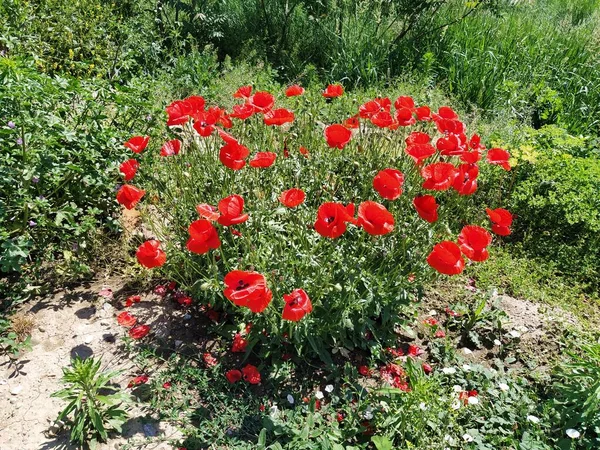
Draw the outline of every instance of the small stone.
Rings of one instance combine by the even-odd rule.
[[[183,317],[184,320],[190,320],[192,316],[188,313],[186,313]]]
[[[145,436],[150,437],[154,437],[158,435],[158,431],[156,426],[154,424],[148,423],[147,424],[143,424],[143,429]]]
[[[7,384],[7,380],[3,379],[0,380],[0,385],[5,385]]]
[[[44,332],[46,331],[44,327],[43,326],[39,326],[38,329],[39,331],[43,333]]]
[[[20,385],[18,385],[10,390],[11,395],[18,395],[23,389],[24,388]]]
[[[84,338],[84,342],[85,344],[89,344],[93,342],[93,336],[89,335]]]
[[[181,340],[175,340],[174,345],[175,343],[175,348],[176,348],[180,347],[183,343],[183,341]]]
[[[111,324],[107,321],[104,320],[100,322],[100,325],[103,326],[108,326]]]

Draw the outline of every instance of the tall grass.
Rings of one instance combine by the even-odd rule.
[[[559,123],[573,132],[597,134],[600,129],[600,76],[600,55],[597,50],[600,34],[600,17],[597,0],[547,0],[531,2],[512,2],[495,11],[481,10],[447,29],[440,37],[430,36],[428,45],[436,57],[435,69],[438,80],[445,82],[449,90],[461,100],[487,110],[498,108],[510,108],[537,127],[550,123]]]

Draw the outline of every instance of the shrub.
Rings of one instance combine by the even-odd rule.
[[[491,191],[486,195],[490,202],[504,195],[509,208],[520,211],[510,242],[520,242],[525,253],[542,260],[549,260],[559,271],[585,283],[592,289],[596,286],[600,271],[599,259],[600,253],[600,200],[597,194],[600,190],[600,164],[596,155],[598,151],[592,140],[569,135],[565,130],[554,126],[548,126],[538,130],[526,129],[513,136],[509,147],[516,166],[504,192]]]
[[[446,274],[461,273],[465,263],[458,245],[452,242],[460,231],[459,246],[471,260],[485,261],[491,236],[483,227],[462,227],[468,223],[488,223],[484,210],[469,211],[467,198],[476,188],[476,162],[483,148],[475,137],[468,145],[457,115],[447,106],[432,115],[427,107],[417,109],[410,97],[398,97],[396,117],[390,114],[391,102],[387,99],[372,100],[360,106],[361,121],[340,88],[330,87],[322,94],[333,97],[327,102],[313,94],[278,101],[266,91],[253,93],[249,85],[234,94],[246,101],[233,107],[232,117],[219,108],[209,108],[202,97],[191,97],[167,106],[169,131],[152,138],[150,147],[135,157],[143,159],[134,182],[145,190],[129,185],[122,187],[116,198],[129,209],[144,197],[142,213],[155,238],[142,244],[137,251],[138,261],[146,267],[160,267],[205,304],[231,311],[231,301],[238,306],[238,315],[253,328],[249,349],[260,341],[269,343],[270,352],[279,352],[278,343],[293,344],[297,352],[315,352],[328,361],[327,347],[368,347],[367,335],[382,339],[400,322],[398,313],[433,275],[427,264]],[[417,129],[431,133],[445,131],[434,148],[427,133],[409,133],[409,126],[417,124]],[[508,164],[491,157],[508,158],[499,150],[487,154],[493,164]],[[474,164],[454,167],[461,157]],[[293,104],[295,111],[278,107]],[[344,125],[330,123],[348,118]],[[236,123],[230,134],[226,128]]]
[[[3,273],[21,272],[25,265],[46,263],[59,258],[77,272],[86,272],[87,256],[81,252],[93,249],[99,231],[118,231],[118,223],[113,216],[116,210],[113,198],[117,172],[114,161],[120,159],[126,150],[121,147],[122,132],[115,129],[139,128],[152,125],[140,113],[141,108],[152,112],[149,102],[137,99],[137,93],[112,87],[102,81],[88,82],[39,74],[28,63],[8,58],[0,58],[3,92],[0,102],[0,115],[7,121],[0,126],[0,144],[4,150],[0,165],[0,242],[0,265]]]

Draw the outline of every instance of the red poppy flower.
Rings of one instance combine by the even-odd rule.
[[[479,226],[471,225],[466,225],[461,231],[458,237],[459,248],[466,257],[473,261],[484,261],[488,259],[489,255],[487,248],[491,243],[492,237],[488,231]]]
[[[345,145],[349,142],[352,136],[352,132],[347,128],[342,125],[337,124],[333,124],[325,128],[324,134],[328,145],[330,148],[334,148],[343,149]]]
[[[246,98],[246,99],[250,97],[252,92],[252,86],[248,85],[249,86],[243,86],[238,89],[233,95],[234,98]]]
[[[424,352],[421,348],[415,345],[411,344],[410,346],[409,344],[407,355],[409,356],[416,357],[422,355]]]
[[[425,374],[427,375],[433,372],[433,368],[430,364],[426,363],[423,363],[422,366],[422,368]]]
[[[229,115],[232,117],[237,118],[241,120],[245,120],[246,119],[254,114],[254,108],[251,104],[245,103],[247,104],[235,105],[233,107],[233,112]]]
[[[189,229],[190,238],[188,240],[186,246],[191,252],[199,254],[205,254],[211,249],[218,249],[221,243],[217,231],[209,220],[201,219],[195,221],[190,224]]]
[[[265,310],[272,298],[272,292],[267,288],[265,276],[259,273],[236,270],[228,273],[224,278],[224,282],[227,287],[224,291],[224,296],[238,306],[247,307],[253,312],[259,313]]]
[[[214,130],[216,124],[219,116],[210,111],[203,111],[194,115],[194,123],[193,128],[197,131],[199,135],[203,137],[207,137],[211,135]]]
[[[447,106],[443,106],[439,108],[437,115],[442,118],[445,119],[455,120],[459,118],[458,114],[451,108]]]
[[[273,165],[277,156],[274,152],[258,152],[250,162],[250,166],[256,168],[267,168]]]
[[[346,222],[356,223],[356,220],[353,218],[354,214],[354,204],[350,204],[345,207],[340,203],[328,202],[321,205],[318,210],[316,221],[314,225],[315,231],[321,235],[333,239],[339,237],[347,230]]]
[[[427,166],[422,169],[421,174],[425,180],[423,184],[423,188],[427,189],[440,191],[447,190],[453,183],[457,175],[457,171],[455,166],[449,163],[441,162],[438,163],[434,163]]]
[[[404,140],[408,146],[418,144],[429,144],[431,140],[431,138],[427,133],[415,131],[410,133],[408,137]]]
[[[380,128],[384,128],[391,127],[395,124],[394,117],[387,111],[381,111],[373,115],[372,115],[370,119],[372,124]]]
[[[372,235],[384,235],[393,231],[395,221],[392,214],[382,205],[376,202],[371,201],[367,201],[360,204],[358,210],[358,224],[363,227],[366,232]]]
[[[202,358],[203,356],[203,360],[207,367],[213,367],[217,365],[218,364],[218,360],[212,355],[208,352],[204,353],[203,352]]]
[[[421,165],[425,159],[430,157],[435,154],[436,150],[431,144],[427,143],[423,144],[418,142],[417,144],[408,145],[405,151],[414,161],[416,165]]]
[[[219,159],[225,166],[233,170],[240,170],[245,166],[246,162],[245,160],[248,156],[250,152],[248,148],[236,142],[228,143],[220,149]]]
[[[304,316],[312,311],[312,303],[306,292],[302,289],[295,289],[289,294],[284,294],[283,298],[286,304],[283,310],[282,317],[284,320],[295,321],[301,320]]]
[[[413,125],[416,121],[411,110],[407,108],[401,108],[396,111],[395,117],[397,122],[399,126],[404,126],[404,127]]]
[[[217,220],[221,225],[226,226],[236,225],[244,222],[249,218],[248,214],[242,214],[244,206],[244,201],[242,197],[234,194],[221,200],[218,205],[218,208],[221,214]]]
[[[141,296],[139,295],[132,295],[127,298],[125,303],[125,307],[129,307],[133,305],[134,303],[138,303],[141,302]]]
[[[146,375],[141,375],[143,376],[138,376],[134,378],[128,383],[127,387],[130,388],[144,384],[148,383],[149,377]]]
[[[167,126],[179,126],[185,124],[189,119],[190,108],[190,104],[184,101],[180,100],[176,100],[166,107],[166,112],[168,116],[167,122]]]
[[[129,159],[121,164],[119,170],[124,176],[124,180],[128,181],[134,178],[138,169],[140,164],[137,160],[133,159]]]
[[[486,207],[486,211],[490,219],[493,223],[492,227],[492,231],[496,234],[502,236],[507,236],[511,234],[510,226],[512,225],[513,217],[511,213],[505,209],[499,208],[493,210]]]
[[[376,114],[385,111],[389,113],[391,106],[391,102],[389,98],[378,98],[367,102],[359,107],[359,116],[362,118],[370,118]]]
[[[180,151],[182,143],[180,140],[176,139],[168,141],[161,147],[160,155],[164,157],[169,156],[177,155]]]
[[[230,384],[234,384],[242,379],[242,374],[239,370],[235,369],[234,369],[227,371],[225,375]]]
[[[460,120],[454,119],[446,119],[442,118],[438,115],[434,115],[433,119],[439,132],[445,134],[459,134],[464,132],[464,124]]]
[[[217,127],[217,131],[222,140],[227,144],[227,143],[231,143],[238,144],[237,140],[234,136],[227,132]]]
[[[369,367],[365,365],[361,365],[360,367],[359,365],[358,372],[363,376],[371,376],[372,372],[369,368]]]
[[[417,120],[422,121],[431,121],[432,119],[431,111],[429,107],[425,106],[422,106],[415,109],[415,113],[417,117]]]
[[[147,146],[149,142],[150,136],[134,136],[124,143],[124,146],[131,150],[135,153],[141,153]]]
[[[336,84],[330,85],[326,86],[328,87],[322,93],[323,97],[328,98],[334,98],[342,96],[344,92],[343,86]]]
[[[415,104],[413,99],[409,96],[399,96],[396,100],[394,104],[394,106],[397,110],[405,108],[406,109],[412,110],[415,108]]]
[[[200,216],[205,218],[211,221],[215,221],[219,218],[220,214],[217,209],[217,208],[211,205],[205,204],[200,204],[196,206],[196,210]]]
[[[449,156],[454,156],[459,155],[464,151],[460,146],[459,140],[457,136],[453,134],[449,134],[445,136],[438,139],[435,145],[442,155]]]
[[[235,333],[233,341],[231,351],[235,353],[244,353],[246,350],[248,343],[248,341],[242,337],[240,333]]]
[[[143,266],[147,268],[153,268],[162,266],[166,261],[166,256],[165,252],[160,249],[160,241],[156,240],[148,240],[139,246],[136,252],[136,256],[139,263]]]
[[[453,188],[461,195],[471,195],[476,191],[477,187],[477,177],[479,172],[477,164],[461,164],[458,168],[458,172],[454,182],[453,183]]]
[[[430,223],[435,223],[438,219],[438,215],[437,210],[440,206],[436,203],[436,199],[431,195],[425,195],[423,196],[415,197],[413,200],[413,204],[419,216],[423,219]]]
[[[184,295],[180,295],[176,296],[176,299],[179,304],[184,307],[190,306],[193,302],[193,300],[190,296]]]
[[[358,129],[359,127],[359,120],[358,115],[355,115],[345,120],[342,125],[347,128],[350,129]]]
[[[463,151],[460,155],[460,159],[464,162],[470,164],[474,164],[480,160],[481,158],[481,153],[479,150],[475,149],[475,150],[468,151],[468,150]]]
[[[293,208],[303,203],[305,199],[306,195],[305,195],[304,191],[298,188],[293,188],[283,192],[279,197],[279,201],[285,206],[289,208]]]
[[[464,268],[464,261],[459,246],[453,242],[449,241],[444,241],[435,245],[432,251],[427,258],[427,263],[438,272],[448,275],[453,275],[460,274]]]
[[[248,101],[253,107],[256,113],[265,113],[269,111],[273,108],[275,101],[274,96],[267,92],[259,91],[249,98]]]
[[[205,99],[201,96],[190,96],[183,100],[188,106],[189,110],[189,114],[191,115],[195,114],[204,110],[205,106]]]
[[[126,312],[121,312],[117,317],[117,321],[119,325],[129,328],[133,326],[137,321],[136,317],[130,314],[129,312],[125,311]]]
[[[261,377],[260,373],[256,367],[248,363],[242,370],[243,379],[247,382],[251,384],[259,384],[261,381]]]
[[[283,108],[279,108],[265,113],[263,119],[264,123],[268,126],[279,126],[283,125],[287,123],[292,123],[294,120],[294,113],[287,109]]]
[[[373,186],[382,198],[389,200],[394,200],[400,197],[402,193],[402,186],[404,182],[404,175],[398,169],[387,168],[377,173],[373,180]]]
[[[308,158],[309,154],[309,150],[306,148],[302,146],[299,147],[299,152],[304,156],[307,158]]]
[[[138,325],[133,327],[129,330],[129,336],[133,339],[137,339],[135,340],[141,339],[146,336],[149,332],[151,328],[147,325]]]
[[[286,89],[285,94],[288,97],[293,97],[302,95],[305,91],[306,90],[302,87],[298,85],[292,85]]]
[[[145,194],[145,191],[131,185],[123,185],[117,193],[116,198],[118,203],[122,204],[125,208],[130,210],[133,209]]]
[[[504,170],[509,171],[512,169],[509,163],[510,155],[508,151],[498,148],[493,148],[488,150],[487,157],[487,162],[494,165],[500,165]]]

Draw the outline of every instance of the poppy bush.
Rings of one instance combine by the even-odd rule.
[[[478,164],[491,164],[493,170],[510,170],[508,151],[485,148],[478,135],[468,136],[463,123],[450,107],[442,106],[436,112],[406,96],[368,100],[357,109],[341,87],[334,84],[320,93],[294,88],[279,97],[244,86],[233,94],[236,104],[228,111],[209,104],[197,95],[167,105],[167,131],[150,138],[135,136],[126,143],[139,165],[128,161],[122,171],[127,181],[116,195],[125,208],[139,208],[152,233],[137,249],[137,259],[141,265],[163,271],[205,307],[233,312],[241,328],[251,322],[248,351],[261,340],[270,344],[266,352],[278,352],[291,344],[298,353],[316,351],[323,359],[329,358],[324,348],[367,346],[375,340],[385,340],[401,324],[402,310],[438,272],[449,276],[462,272],[468,260],[478,264],[487,259],[494,226],[501,219],[502,231],[510,233],[509,211],[498,213],[499,204],[475,209],[471,197],[478,187]]]

